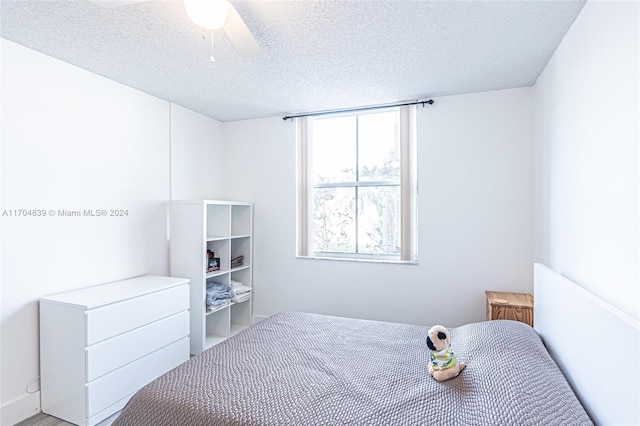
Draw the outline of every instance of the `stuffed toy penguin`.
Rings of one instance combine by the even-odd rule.
[[[444,381],[457,376],[467,365],[463,362],[458,362],[450,344],[450,335],[448,330],[444,327],[440,325],[436,325],[429,329],[426,341],[428,347],[431,351],[431,363],[429,369],[430,374],[436,381]]]

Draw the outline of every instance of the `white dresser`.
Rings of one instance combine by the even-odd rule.
[[[122,409],[133,393],[146,384],[189,358],[189,279],[147,275],[140,277],[58,294],[40,299],[40,338],[41,406],[43,412],[78,425],[94,425]]]

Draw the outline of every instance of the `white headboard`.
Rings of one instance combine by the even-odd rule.
[[[549,352],[565,375],[583,405],[595,423],[605,425],[640,425],[640,330],[639,321],[616,308],[543,265],[534,264],[534,327],[543,340]]]

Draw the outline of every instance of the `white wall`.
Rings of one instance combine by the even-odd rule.
[[[1,425],[12,424],[39,411],[38,323],[37,300],[44,295],[145,274],[168,274],[167,206],[171,190],[178,197],[217,197],[219,173],[203,166],[212,165],[219,169],[219,122],[28,49],[0,38],[2,66],[1,109],[2,189],[0,213],[16,209],[37,209],[54,210],[57,216],[35,217],[2,216],[1,303]],[[127,209],[128,217],[59,217],[60,209]]]
[[[354,317],[422,324],[442,323],[451,326],[485,319],[484,291],[489,289],[532,292],[532,235],[531,88],[520,89],[438,98],[433,106],[419,109],[419,266],[301,259],[295,259],[295,125],[278,117],[237,122],[223,123],[225,174],[228,184],[227,198],[244,199],[254,201],[254,314],[268,315],[285,310],[298,310]]]
[[[536,165],[536,259],[635,317],[640,318],[640,231],[639,190],[640,91],[639,78],[640,35],[639,31],[640,7],[638,2],[590,1],[585,6],[535,85]]]
[[[38,410],[38,390],[37,298],[43,295],[147,273],[167,273],[166,202],[171,198],[221,198],[254,201],[254,311],[258,316],[294,310],[421,324],[441,323],[452,326],[484,319],[484,289],[532,292],[532,264],[535,258],[639,318],[639,217],[638,2],[588,2],[535,87],[439,98],[433,106],[419,109],[419,262],[418,266],[295,259],[295,135],[293,122],[275,118],[221,123],[11,43],[2,39],[2,153],[2,209],[65,209],[128,208],[127,218],[2,217],[1,308],[2,424],[10,424],[9,417]]]
[[[220,122],[177,105],[171,103],[171,196],[172,200],[201,199],[219,199],[223,189],[221,127]]]

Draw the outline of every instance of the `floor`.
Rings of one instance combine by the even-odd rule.
[[[13,426],[74,426],[73,424],[49,415],[42,413],[36,415],[22,421]],[[119,413],[117,413],[97,424],[97,426],[110,426],[115,419]]]

